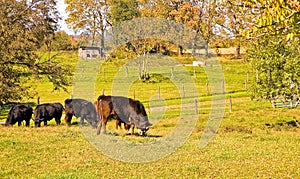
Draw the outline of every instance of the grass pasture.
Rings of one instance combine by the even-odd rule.
[[[53,119],[47,127],[35,128],[32,121],[30,128],[22,126],[4,127],[0,125],[0,178],[300,178],[300,157],[299,148],[300,144],[299,107],[294,109],[272,108],[268,101],[256,100],[251,101],[247,94],[245,87],[245,82],[248,71],[252,80],[251,71],[247,63],[242,60],[235,60],[221,59],[225,76],[226,100],[226,106],[223,119],[218,131],[211,142],[205,148],[199,148],[199,142],[211,111],[211,94],[207,95],[206,88],[207,78],[203,69],[197,67],[196,71],[197,79],[194,78],[194,66],[184,66],[196,84],[197,94],[186,92],[197,96],[199,103],[199,113],[196,125],[189,138],[182,146],[172,153],[156,161],[141,163],[129,163],[110,158],[99,151],[88,141],[83,132],[85,130],[94,130],[87,126],[80,128],[76,123],[68,128],[63,124],[57,127]],[[114,121],[108,122],[108,127],[111,132],[118,135],[112,137],[134,143],[141,144],[151,142],[158,142],[174,129],[179,118],[181,102],[186,104],[193,103],[194,96],[186,96],[184,100],[180,101],[181,88],[177,88],[171,80],[156,74],[154,82],[144,83],[134,80],[129,89],[129,98],[134,96],[143,102],[154,126],[149,129],[147,137],[131,136],[122,129],[114,130]],[[124,60],[103,63],[99,68],[95,86],[94,99],[105,90],[105,94],[111,94],[116,73],[120,70],[125,76]],[[47,102],[59,102],[63,103],[64,99],[70,97],[73,90],[71,86],[68,93],[61,91],[53,91],[51,84],[42,80],[36,87],[42,103]],[[63,64],[69,64],[75,69],[77,58],[72,52],[58,54],[58,61]],[[4,122],[9,108],[1,109],[0,122]],[[229,111],[229,96],[232,96],[232,112]],[[158,94],[158,87],[160,87],[161,101],[157,100]],[[177,58],[179,62],[187,62],[186,58]],[[30,101],[36,103],[37,97]],[[110,150],[119,150],[115,147]],[[133,150],[132,157],[136,156]],[[65,62],[69,59],[70,63]],[[180,67],[174,67],[175,70]],[[165,76],[171,75],[166,73]]]

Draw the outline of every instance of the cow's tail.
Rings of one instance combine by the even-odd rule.
[[[102,99],[100,99],[95,102],[96,104],[96,108],[98,113],[99,119],[97,129],[97,135],[99,135],[101,131],[102,126],[103,114],[103,110]]]

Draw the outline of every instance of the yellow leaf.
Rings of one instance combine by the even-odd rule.
[[[294,33],[289,33],[288,35],[287,33],[286,40],[287,41],[289,41],[293,39],[294,35]]]

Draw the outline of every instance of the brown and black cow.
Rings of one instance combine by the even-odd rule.
[[[18,104],[10,108],[7,118],[7,119],[4,125],[7,126],[13,125],[18,122],[18,126],[21,126],[23,120],[25,120],[27,128],[30,124],[30,122],[32,115],[33,111],[32,107],[28,104]]]
[[[95,106],[90,102],[86,100],[82,99],[66,99],[65,102],[65,121],[68,127],[69,125],[70,127],[72,117],[73,115],[77,118],[80,118],[80,125],[83,125],[85,119],[93,128],[97,128],[98,120],[99,120],[97,112]]]
[[[129,126],[127,125],[132,125],[132,135],[134,132],[134,127],[138,127],[138,134],[144,136],[149,128],[152,124],[149,121],[145,109],[143,105],[140,101],[125,97],[119,96],[106,96],[103,95],[99,96],[96,102],[97,111],[100,118],[99,124],[97,130],[97,134],[101,134],[102,125],[103,127],[103,133],[106,134],[106,126],[108,119],[113,118],[114,118],[121,121],[125,124],[125,128]],[[117,120],[117,124],[119,123]]]

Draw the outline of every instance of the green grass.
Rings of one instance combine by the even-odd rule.
[[[221,93],[216,96],[206,95],[206,88],[207,78],[203,68],[197,67],[197,78],[193,79],[194,67],[187,66],[183,67],[195,82],[198,93],[187,92],[187,96],[181,101],[186,104],[193,103],[196,96],[198,96],[199,106],[199,115],[196,126],[188,140],[176,151],[156,161],[144,163],[128,163],[113,159],[98,151],[87,138],[82,131],[86,130],[92,131],[94,135],[96,131],[88,126],[81,128],[76,124],[68,128],[64,125],[56,126],[54,120],[50,121],[49,126],[40,128],[30,127],[0,127],[0,178],[296,178],[300,177],[299,158],[300,131],[299,124],[299,108],[291,109],[273,109],[269,101],[251,101],[245,88],[244,82],[250,67],[247,63],[241,60],[235,60],[221,59],[226,79],[226,106],[223,120],[217,133],[209,144],[203,148],[199,148],[199,142],[210,114],[212,98],[222,98]],[[156,75],[155,80],[149,83],[145,83],[135,80],[129,88],[128,97],[132,97],[135,90],[135,97],[143,102],[150,117],[155,125],[149,129],[147,137],[130,136],[124,129],[115,130],[113,121],[108,122],[108,129],[114,134],[113,139],[120,139],[138,144],[159,141],[173,130],[179,120],[181,99],[180,97],[181,89],[176,87],[172,81],[164,77],[171,74]],[[106,94],[111,94],[112,84],[118,71],[125,75],[125,69],[120,67],[126,62],[120,59],[119,61],[108,61],[102,64],[97,75],[94,96],[94,101],[104,88]],[[52,85],[45,81],[41,81],[35,87],[42,102],[62,102],[74,92],[71,86],[68,93],[61,91],[52,91]],[[71,65],[71,68],[76,69],[77,56],[73,52],[59,53],[60,58],[56,59],[59,63]],[[0,121],[4,123],[9,107],[7,106],[1,110]],[[165,105],[169,106],[163,111],[149,111],[150,107],[158,108]],[[229,111],[229,95],[233,98],[232,112]],[[178,58],[179,63],[189,63],[188,58]],[[162,99],[157,101],[158,87],[159,85]],[[37,96],[30,102],[36,102]],[[174,67],[175,71],[181,67]],[[133,158],[136,151],[132,151]],[[250,74],[250,80],[254,77]],[[191,111],[195,110],[191,106]],[[113,148],[109,150],[119,150]]]

